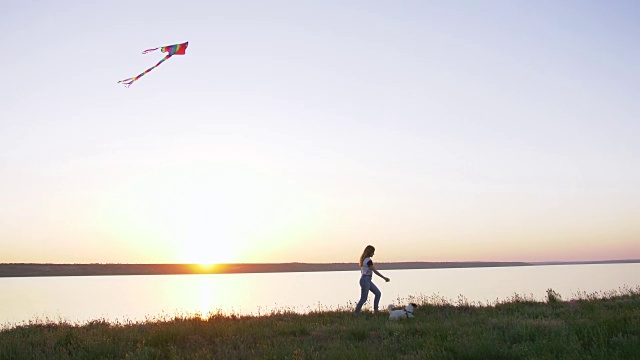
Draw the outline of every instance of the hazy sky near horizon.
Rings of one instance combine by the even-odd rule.
[[[514,261],[640,259],[640,1],[134,1],[42,1],[0,0],[0,39],[5,52],[0,61],[0,223],[0,262],[90,263],[279,262],[355,262],[366,244],[377,246],[377,261]],[[126,89],[115,82],[139,74],[163,58],[159,52],[142,55],[144,49],[190,41],[186,56],[175,56]]]

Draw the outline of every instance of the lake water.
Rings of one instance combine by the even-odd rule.
[[[225,314],[252,315],[268,314],[275,310],[287,310],[302,313],[317,310],[352,308],[359,297],[359,272],[343,272],[267,273],[196,275],[106,276],[10,278],[0,278],[0,328],[10,327],[31,321],[64,320],[74,323],[84,323],[98,318],[121,323],[170,318],[176,315],[206,314],[218,312]],[[566,300],[575,298],[584,293],[604,292],[626,288],[637,289],[640,285],[640,263],[628,264],[566,265],[482,268],[401,270],[380,271],[392,281],[388,283],[374,276],[374,281],[382,291],[381,305],[405,303],[413,297],[444,298],[455,304],[461,294],[470,302],[488,304],[507,299],[516,294],[542,301],[546,299],[546,290],[552,288]],[[364,309],[372,309],[370,301]]]

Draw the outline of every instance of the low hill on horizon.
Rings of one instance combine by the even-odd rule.
[[[156,275],[201,274],[261,273],[284,272],[344,271],[359,271],[358,263],[294,263],[243,263],[219,264],[207,266],[198,264],[89,264],[53,264],[31,263],[6,263],[0,264],[0,277],[32,277],[55,276],[102,276],[125,275]],[[385,262],[376,263],[377,268],[381,270],[418,269],[463,268],[498,267],[586,264],[635,263],[640,263],[640,260],[607,260],[605,261],[550,262],[487,262],[479,261],[457,262]]]

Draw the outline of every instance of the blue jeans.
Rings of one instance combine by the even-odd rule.
[[[367,300],[369,291],[373,292],[375,296],[374,301],[374,311],[378,311],[379,302],[381,297],[381,292],[372,281],[372,275],[362,275],[360,279],[361,295],[360,299],[356,307],[355,312],[359,313],[362,307]]]

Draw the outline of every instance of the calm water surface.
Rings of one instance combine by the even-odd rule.
[[[33,320],[64,320],[74,323],[82,323],[95,319],[104,319],[115,322],[140,321],[199,313],[205,316],[212,311],[226,314],[253,315],[267,314],[274,310],[290,310],[301,313],[321,309],[352,308],[359,297],[359,272],[310,272],[306,273],[275,273],[253,274],[118,276],[0,278],[0,328],[13,326]],[[388,284],[378,278],[373,280],[383,292],[381,304],[404,303],[412,296],[440,296],[455,303],[461,294],[471,302],[492,303],[518,294],[544,301],[547,289],[552,288],[565,299],[575,298],[581,293],[603,292],[627,287],[634,289],[640,285],[640,264],[600,264],[596,265],[570,265],[482,268],[401,270],[380,271],[392,279]],[[371,309],[370,302],[364,308]]]

